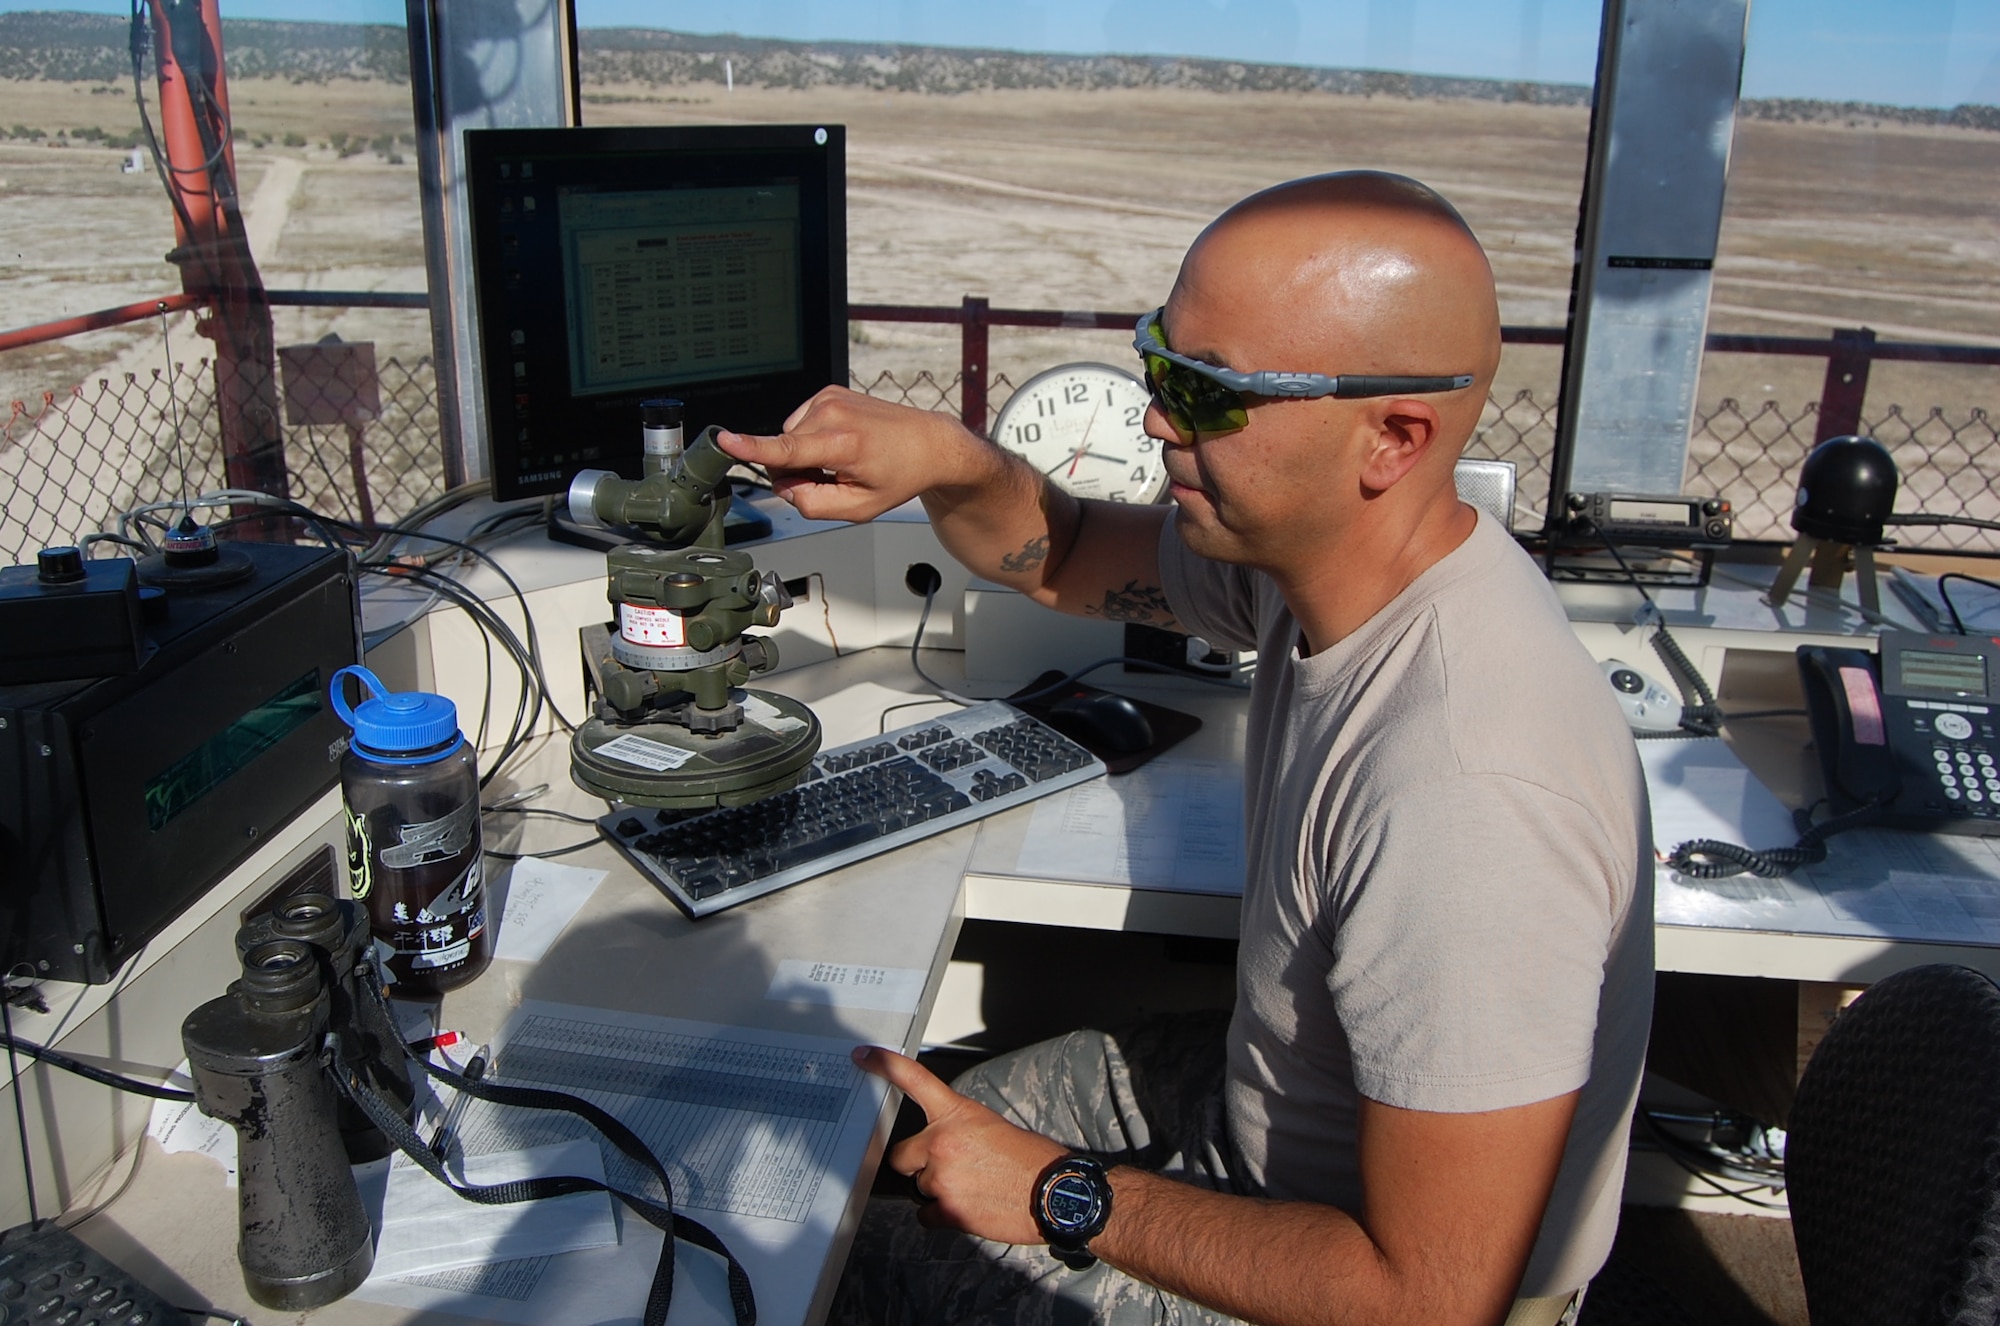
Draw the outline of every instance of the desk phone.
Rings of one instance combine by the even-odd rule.
[[[2000,736],[1996,736],[1996,710],[2000,710],[2000,647],[1993,638],[1884,631],[1879,640],[1879,655],[1849,648],[1801,647],[1797,656],[1812,733],[1831,808],[1838,815],[1875,803],[1884,807],[1879,824],[1921,830],[2000,836]]]

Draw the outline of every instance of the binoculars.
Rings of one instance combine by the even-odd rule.
[[[366,980],[370,935],[365,913],[355,904],[319,894],[289,897],[243,927],[236,936],[240,976],[223,995],[194,1010],[181,1028],[200,1111],[233,1126],[238,1134],[239,1256],[249,1294],[261,1305],[284,1310],[306,1310],[335,1301],[357,1287],[373,1268],[372,1232],[349,1164],[379,1158],[390,1151],[389,1139],[335,1088],[334,1071],[365,1085],[409,1118],[414,1097],[400,1038],[375,985]]]

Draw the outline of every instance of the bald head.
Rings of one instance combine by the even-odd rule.
[[[1474,386],[1435,401],[1446,426],[1441,449],[1455,456],[1477,423],[1500,354],[1499,319],[1492,275],[1481,247],[1458,212],[1436,192],[1407,177],[1369,170],[1314,176],[1266,189],[1233,206],[1206,229],[1188,253],[1176,285],[1172,305],[1218,301],[1255,307],[1268,340],[1264,352],[1281,358],[1240,366],[1341,374],[1424,375],[1475,374]]]

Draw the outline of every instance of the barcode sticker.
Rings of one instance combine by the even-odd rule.
[[[694,757],[694,752],[628,733],[620,736],[596,748],[595,753],[639,768],[661,772],[677,769]]]

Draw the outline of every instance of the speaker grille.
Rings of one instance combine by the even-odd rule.
[[[1462,459],[1456,462],[1454,474],[1456,488],[1460,499],[1492,515],[1505,527],[1511,529],[1516,483],[1516,465],[1511,461],[1479,459]]]

